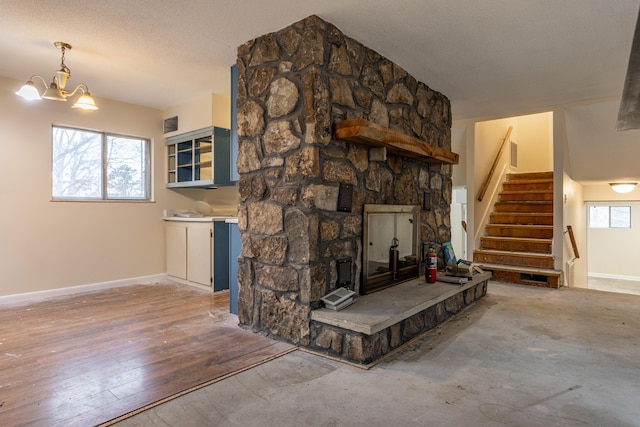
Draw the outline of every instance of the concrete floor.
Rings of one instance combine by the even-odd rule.
[[[454,319],[435,329],[368,371],[299,351],[294,352],[119,422],[117,426],[506,426],[640,426],[640,296],[564,288],[557,290],[491,283],[487,297],[468,308]]]

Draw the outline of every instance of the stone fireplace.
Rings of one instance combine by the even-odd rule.
[[[437,161],[427,162],[379,148],[373,148],[335,138],[335,124],[354,119],[362,119],[445,150],[450,150],[451,112],[448,98],[414,78],[398,65],[347,36],[333,25],[314,15],[281,30],[252,40],[238,48],[238,80],[237,114],[239,145],[238,167],[240,200],[238,214],[242,243],[238,277],[239,288],[238,313],[240,324],[257,332],[272,335],[302,346],[314,346],[319,332],[312,327],[311,312],[321,306],[320,298],[337,287],[338,261],[346,259],[353,261],[349,288],[359,291],[362,278],[363,212],[365,204],[417,205],[422,208],[419,217],[419,239],[437,248],[450,239],[451,165]],[[341,186],[352,190],[349,209],[338,210],[338,202]]]

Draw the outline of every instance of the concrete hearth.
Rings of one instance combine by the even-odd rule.
[[[361,364],[369,364],[426,331],[436,326],[486,294],[490,273],[476,274],[472,280],[462,285],[457,285],[441,282],[430,284],[419,278],[367,295],[359,297],[354,303],[341,311],[334,311],[325,308],[311,311],[311,343],[308,348],[339,358]]]

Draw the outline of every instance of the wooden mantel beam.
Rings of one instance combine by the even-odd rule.
[[[335,123],[334,128],[334,138],[338,140],[342,140],[370,147],[386,147],[389,152],[427,162],[440,162],[450,164],[458,164],[459,155],[443,148],[432,145],[425,141],[411,137],[369,121],[362,119],[352,119]]]

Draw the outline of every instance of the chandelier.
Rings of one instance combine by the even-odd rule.
[[[96,110],[98,109],[85,84],[79,84],[71,91],[65,91],[67,83],[71,77],[71,71],[65,64],[65,51],[70,50],[72,46],[64,42],[55,42],[54,45],[61,50],[61,60],[60,69],[56,71],[51,83],[48,85],[43,77],[39,75],[33,75],[15,94],[29,100],[36,100],[45,99],[59,101],[67,101],[67,97],[74,96],[79,90],[82,94],[72,107],[87,110]],[[39,79],[44,85],[44,91],[41,95],[33,79]]]

